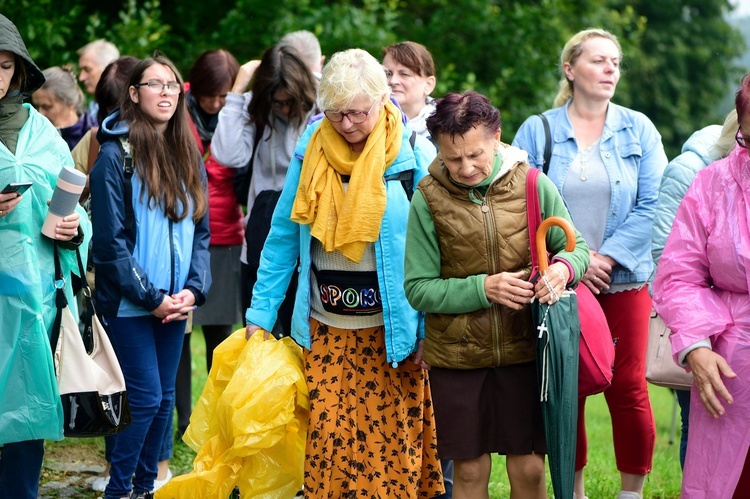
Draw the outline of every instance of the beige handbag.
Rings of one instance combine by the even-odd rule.
[[[106,332],[94,311],[89,288],[84,278],[83,283],[84,300],[87,308],[83,337],[78,326],[78,322],[68,306],[63,287],[63,277],[59,259],[57,242],[54,247],[57,313],[51,335],[51,344],[57,381],[64,414],[64,433],[66,437],[91,437],[113,435],[125,429],[132,422],[124,377],[115,353]],[[80,253],[76,250],[80,275],[85,275]],[[88,347],[84,339],[88,339]]]
[[[693,380],[692,375],[676,364],[673,358],[669,336],[671,332],[657,313],[652,309],[650,320],[646,362],[646,380],[655,385],[680,390],[690,390]]]

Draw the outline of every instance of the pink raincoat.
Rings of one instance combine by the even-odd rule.
[[[681,498],[731,498],[741,474],[750,443],[750,272],[750,158],[746,149],[737,147],[730,155],[699,172],[680,205],[658,268],[654,284],[654,307],[672,330],[671,343],[674,354],[702,339],[710,339],[713,350],[723,356],[738,376],[734,380],[722,379],[735,400],[731,406],[723,402],[727,413],[718,419],[711,417],[703,406],[696,387],[692,388],[687,452]]]

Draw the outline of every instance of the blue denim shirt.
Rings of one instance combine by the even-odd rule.
[[[310,315],[311,231],[310,225],[300,225],[290,220],[291,213],[299,182],[304,155],[312,135],[319,125],[319,120],[309,126],[300,138],[290,165],[282,192],[272,218],[271,229],[262,251],[257,281],[253,289],[252,304],[246,312],[247,323],[257,325],[267,330],[272,329],[293,272],[297,272],[299,277],[292,319],[291,336],[301,346],[309,349],[311,345],[309,319]],[[424,316],[412,308],[406,298],[404,288],[404,259],[406,232],[410,204],[401,181],[387,181],[387,178],[406,170],[413,170],[413,187],[427,174],[427,168],[437,152],[434,147],[426,138],[417,135],[414,149],[409,144],[411,132],[408,126],[403,126],[402,146],[396,159],[385,171],[386,196],[387,200],[378,240],[374,244],[379,287],[382,299],[387,359],[394,366],[415,351],[419,339],[424,337]]]
[[[630,283],[647,281],[653,270],[654,265],[651,256],[651,236],[661,178],[668,161],[661,142],[661,137],[652,122],[643,114],[610,102],[599,148],[600,154],[610,180],[611,199],[604,237],[599,253],[609,256],[619,263],[612,272],[613,283]],[[578,145],[567,112],[570,101],[564,106],[544,112],[550,124],[552,143],[552,153],[548,175],[561,193],[571,164],[578,153]],[[545,136],[543,124],[539,116],[533,116],[524,121],[512,144],[529,152],[529,163],[540,169],[543,163]],[[587,201],[564,199],[567,204]]]

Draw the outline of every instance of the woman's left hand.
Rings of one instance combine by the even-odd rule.
[[[545,275],[536,282],[535,287],[535,297],[542,303],[554,303],[561,297],[569,280],[569,269],[566,264],[560,262],[556,262],[549,266]]]
[[[729,379],[737,378],[736,374],[722,356],[708,348],[697,348],[688,353],[685,359],[691,369],[695,384],[699,392],[701,401],[709,414],[716,419],[725,414],[725,408],[721,402],[721,398],[728,404],[733,404],[733,399],[722,379],[722,375]]]
[[[609,289],[611,282],[611,275],[613,268],[618,264],[615,260],[606,255],[600,254],[596,251],[590,250],[590,263],[588,268],[581,281],[585,285],[590,289],[593,294],[597,295],[601,292]]]
[[[170,322],[178,320],[186,320],[189,312],[195,309],[195,297],[191,291],[187,289],[184,289],[178,293],[171,295],[171,297],[175,303],[169,307],[170,313],[164,318],[163,322]]]
[[[74,213],[63,218],[61,222],[58,222],[55,231],[56,232],[55,236],[57,240],[64,241],[71,241],[78,233],[80,215],[76,211]]]

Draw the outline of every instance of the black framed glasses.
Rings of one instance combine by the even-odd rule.
[[[294,99],[289,99],[287,100],[272,100],[271,104],[274,109],[279,109],[287,107],[291,107],[294,103]]]
[[[374,106],[377,101],[370,106],[369,110],[367,111],[336,112],[328,110],[324,111],[324,115],[332,122],[338,123],[342,121],[346,116],[352,124],[360,124],[366,121],[372,110]]]
[[[748,148],[744,137],[742,134],[741,127],[739,127],[738,130],[737,134],[735,138],[738,145],[743,148],[747,149]]]
[[[164,83],[155,80],[151,80],[151,81],[135,84],[134,87],[139,88],[143,87],[147,87],[153,94],[159,94],[163,92],[161,91],[166,91],[166,93],[172,95],[179,94],[181,91],[181,87],[180,83],[176,82],[172,82]]]

